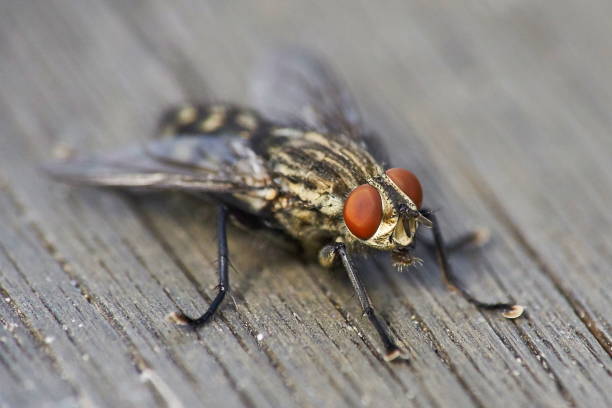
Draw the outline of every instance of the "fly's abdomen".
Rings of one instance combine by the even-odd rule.
[[[243,138],[248,139],[259,129],[262,127],[265,121],[253,110],[233,105],[217,104],[212,104],[208,105],[187,105],[177,109],[173,109],[165,113],[162,118],[159,128],[162,135],[186,135],[205,134],[210,135],[218,133],[230,133],[238,135]]]

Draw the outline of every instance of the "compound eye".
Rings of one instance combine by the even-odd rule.
[[[382,201],[379,193],[377,189],[366,183],[355,188],[349,195],[345,202],[343,213],[345,223],[349,230],[357,237],[363,240],[370,238],[377,230],[382,220]]]
[[[387,176],[392,180],[399,189],[403,192],[416,204],[417,208],[420,208],[423,200],[423,193],[421,185],[417,177],[410,171],[400,168],[393,168],[386,171]]]

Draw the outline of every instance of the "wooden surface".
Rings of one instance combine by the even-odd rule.
[[[0,407],[265,406],[283,407],[404,406],[612,407],[612,330],[610,326],[612,279],[612,52],[612,3],[604,0],[589,2],[533,0],[409,2],[227,2],[4,0],[0,8]],[[433,256],[420,250],[425,266],[405,273],[394,272],[384,259],[364,264],[369,293],[411,359],[411,364],[384,364],[377,336],[360,311],[347,277],[302,262],[278,247],[273,236],[231,228],[232,294],[213,323],[198,333],[179,330],[163,318],[177,307],[194,314],[208,306],[215,283],[214,210],[192,199],[170,195],[133,196],[116,192],[64,186],[44,178],[36,166],[68,147],[84,153],[150,138],[160,112],[171,104],[215,95],[220,99],[245,103],[249,67],[265,50],[289,42],[324,52],[349,83],[371,124],[381,132],[396,164],[415,170],[425,184],[425,202],[439,211],[448,237],[478,225],[489,225],[495,238],[487,249],[453,258],[456,269],[473,292],[490,299],[512,298],[527,307],[526,317],[514,321],[479,311],[443,287]]]

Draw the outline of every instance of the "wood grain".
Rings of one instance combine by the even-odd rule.
[[[612,407],[612,331],[609,320],[611,305],[612,218],[608,203],[612,201],[612,96],[610,2],[532,1],[472,2],[289,2],[149,2],[35,0],[0,3],[0,384],[0,407],[79,406],[259,406],[407,406]],[[490,227],[495,238],[485,250],[466,253],[452,260],[464,283],[483,298],[512,298],[527,307],[526,317],[513,321],[477,310],[441,284],[434,257],[421,249],[424,267],[399,274],[382,257],[362,263],[372,298],[410,358],[411,364],[385,364],[375,331],[361,315],[347,277],[299,260],[271,234],[231,228],[229,241],[233,267],[231,296],[213,322],[198,333],[180,330],[164,320],[166,314],[179,308],[194,314],[206,308],[216,283],[214,210],[196,200],[178,195],[137,195],[60,185],[44,178],[37,166],[62,150],[97,151],[149,139],[162,109],[180,101],[211,98],[247,103],[248,70],[263,51],[284,44],[298,44],[325,53],[350,84],[370,123],[382,134],[396,164],[416,171],[425,186],[425,204],[437,209],[449,237],[480,224]]]

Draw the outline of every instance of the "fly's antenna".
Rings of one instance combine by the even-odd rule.
[[[398,211],[402,217],[411,218],[416,218],[419,223],[427,227],[432,227],[433,223],[427,216],[430,212],[418,211],[420,210],[415,210],[406,204],[400,204],[398,210]]]

